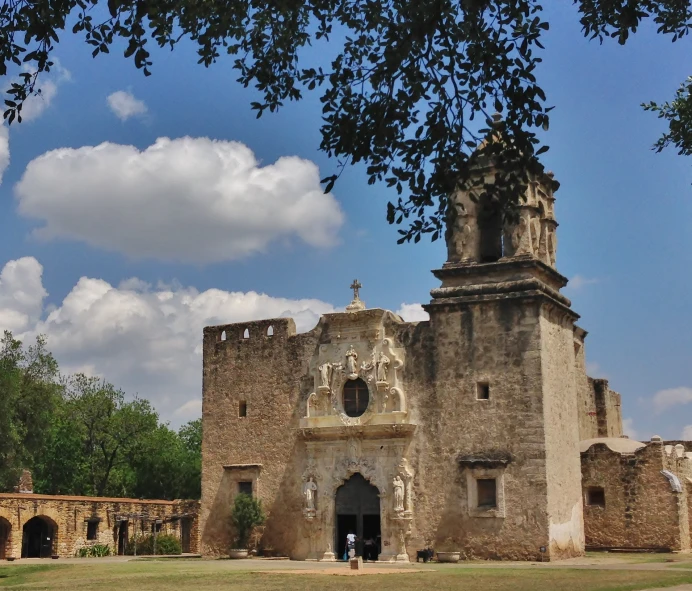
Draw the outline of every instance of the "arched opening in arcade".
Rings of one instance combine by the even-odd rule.
[[[347,535],[352,532],[357,536],[356,553],[366,560],[376,560],[381,550],[380,499],[378,489],[367,481],[360,473],[357,473],[336,490],[336,538],[334,546],[338,552],[336,557],[343,558],[346,551]]]
[[[22,558],[48,558],[52,556],[57,548],[57,542],[58,528],[56,523],[51,519],[45,516],[36,516],[26,522],[23,528],[22,547]]]
[[[0,517],[0,560],[4,560],[10,555],[11,539],[11,525],[7,519]]]

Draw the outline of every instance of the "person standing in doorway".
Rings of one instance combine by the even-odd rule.
[[[355,550],[356,536],[352,530],[350,530],[346,537],[346,550],[348,558],[351,558],[355,556]],[[350,552],[353,551],[353,554]]]

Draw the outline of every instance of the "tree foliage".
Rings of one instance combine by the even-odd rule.
[[[59,376],[58,366],[41,337],[27,349],[6,331],[0,353],[0,490],[12,490],[23,467],[32,470],[35,491],[48,494],[69,494],[171,499],[200,497],[201,469],[201,420],[193,421],[182,427],[178,434],[162,423],[148,401],[137,398],[127,400],[124,393],[105,381],[80,374],[64,377]]]
[[[224,54],[229,55],[243,85],[256,87],[262,99],[251,104],[258,117],[302,98],[304,92],[320,89],[322,106],[321,149],[338,160],[338,172],[322,179],[329,192],[346,164],[364,163],[370,183],[383,181],[399,195],[388,204],[387,220],[402,225],[400,242],[430,234],[433,240],[441,236],[449,195],[459,184],[471,190],[473,194],[506,211],[519,199],[529,175],[541,169],[538,158],[548,147],[540,145],[535,131],[548,128],[550,108],[534,72],[540,61],[541,35],[550,27],[539,0],[307,0],[262,2],[257,0],[80,0],[12,0],[0,8],[0,75],[8,74],[10,65],[28,68],[10,88],[4,116],[9,122],[21,117],[22,102],[38,89],[36,77],[52,68],[51,54],[62,30],[84,35],[94,54],[107,53],[115,43],[124,43],[124,55],[148,76],[153,63],[149,42],[172,49],[186,37],[196,44],[200,63],[208,67]],[[652,19],[661,33],[676,40],[687,34],[692,23],[691,0],[574,0],[585,36],[602,40],[613,38],[623,45],[645,20]],[[656,148],[672,143],[684,148],[690,142],[689,97],[688,91],[662,107],[651,104],[671,125],[671,133]],[[306,47],[329,42],[337,55],[328,63],[305,64]],[[488,183],[473,176],[475,164],[490,159],[496,164],[496,177]],[[492,131],[494,111],[503,115],[494,126],[504,142],[483,142]],[[314,51],[307,54],[319,62],[323,52]]]
[[[36,461],[42,452],[45,432],[50,429],[54,413],[60,402],[60,388],[56,381],[58,374],[58,366],[51,354],[46,350],[44,338],[38,337],[35,344],[25,349],[20,341],[16,340],[9,331],[5,331],[0,343],[0,489],[7,489],[16,484],[22,468]]]

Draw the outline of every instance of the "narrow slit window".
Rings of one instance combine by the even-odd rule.
[[[477,400],[489,400],[490,396],[490,387],[488,382],[479,382],[477,385]]]
[[[488,509],[497,507],[497,500],[496,479],[477,479],[477,489],[478,507]]]
[[[274,335],[274,331],[273,326],[269,326],[267,330],[267,336],[269,336],[270,337]]]
[[[596,506],[605,507],[605,495],[603,487],[591,487],[587,489],[587,505],[592,506]]]
[[[243,333],[243,339],[249,339],[250,337],[249,329],[246,328]]]
[[[247,417],[247,403],[245,400],[241,400],[240,402],[239,400],[238,412],[238,416],[242,418],[243,417]]]
[[[221,336],[220,334],[220,339],[221,341],[225,341],[227,338],[226,331],[222,331]]]

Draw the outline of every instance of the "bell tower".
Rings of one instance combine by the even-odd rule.
[[[447,261],[432,273],[441,281],[441,286],[431,291],[431,301],[427,306],[437,367],[446,369],[435,385],[436,395],[445,409],[445,417],[458,416],[458,431],[439,435],[440,440],[459,455],[460,480],[468,487],[467,511],[461,526],[471,540],[489,530],[480,516],[494,518],[499,540],[523,535],[526,555],[541,547],[549,559],[583,555],[584,547],[575,351],[575,322],[579,317],[571,308],[571,301],[559,292],[568,282],[556,269],[557,224],[554,211],[555,195],[559,185],[551,172],[532,176],[513,216],[507,218],[460,189],[451,199],[447,233]],[[482,480],[494,479],[501,509],[492,515],[477,506]],[[513,459],[477,468],[477,458],[493,458],[499,456]],[[490,165],[477,171],[486,184],[494,180],[494,171]],[[469,542],[468,553],[482,552]]]
[[[557,226],[554,213],[555,192],[560,187],[552,172],[530,178],[526,192],[520,199],[516,214],[512,221],[503,220],[501,212],[489,208],[481,201],[472,199],[468,192],[459,191],[451,198],[449,225],[447,236],[447,265],[487,263],[521,257],[537,259],[556,270]],[[490,174],[492,170],[488,169],[478,174]]]

